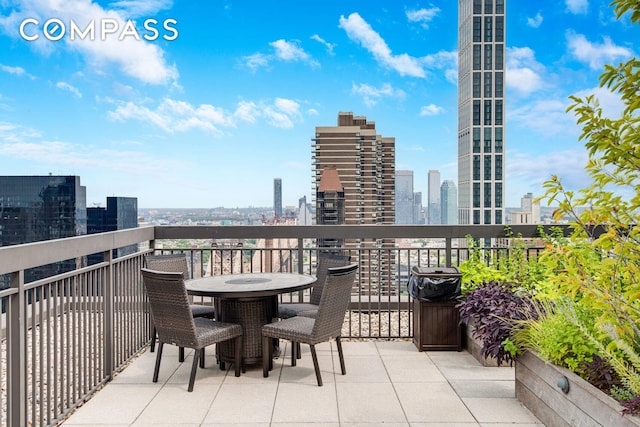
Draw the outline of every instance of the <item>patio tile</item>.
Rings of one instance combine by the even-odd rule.
[[[463,401],[477,420],[481,423],[524,423],[535,424],[538,420],[522,403],[515,399],[495,398],[462,398]]]
[[[200,384],[196,381],[193,392],[187,392],[187,384],[167,384],[162,389],[142,412],[136,422],[140,424],[156,424],[160,423],[178,425],[182,423],[191,424],[197,424],[201,423],[205,417],[213,399],[221,385],[216,384]]]
[[[493,398],[515,398],[514,381],[501,381],[491,380],[487,381],[479,380],[458,380],[449,382],[458,395],[462,398],[486,397]]]
[[[301,359],[297,359],[296,366],[291,366],[291,361],[290,356],[283,360],[281,374],[279,379],[281,383],[289,382],[287,383],[295,382],[304,384],[317,386],[317,381],[315,371],[311,354],[303,354]],[[321,353],[317,355],[323,384],[332,384],[335,380],[334,368],[340,376],[340,369],[339,362],[335,366],[330,353]]]
[[[473,415],[468,410],[452,388],[446,383],[396,383],[394,385],[401,405],[409,422],[428,422],[471,423],[475,422]]]
[[[326,386],[318,387],[314,380],[313,384],[304,383],[302,384],[281,382],[278,388],[272,419],[272,422],[291,423],[339,423],[336,395],[336,389],[332,386]]]
[[[205,424],[222,423],[270,423],[274,404],[278,386],[277,380],[270,383],[251,383],[249,387],[245,384],[232,384],[225,381],[220,388],[207,412],[206,416],[202,422]]]
[[[336,382],[345,383],[390,383],[390,379],[385,366],[379,356],[372,355],[344,356],[345,360],[346,375],[341,374],[339,359],[337,352],[334,356],[334,364],[336,372],[335,379]]]
[[[387,423],[406,423],[407,421],[402,408],[396,397],[395,392],[391,383],[340,383],[336,383],[338,406],[339,414],[341,423]]]
[[[110,425],[114,426],[123,424],[128,425],[134,422],[138,416],[161,389],[161,385],[152,384],[150,380],[148,385],[130,386],[126,385],[110,384],[98,392],[87,402],[74,413],[72,418],[66,421],[65,425],[71,426],[90,425],[96,425],[105,426]]]
[[[445,378],[440,371],[429,358],[423,355],[418,354],[407,356],[399,357],[388,355],[383,357],[383,363],[392,382],[446,382]]]

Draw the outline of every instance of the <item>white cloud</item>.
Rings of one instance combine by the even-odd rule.
[[[56,83],[56,87],[60,89],[68,91],[78,98],[82,98],[82,93],[75,87],[70,84],[65,82],[60,81]]]
[[[172,0],[119,0],[117,1],[113,1],[108,5],[112,8],[122,12],[124,16],[129,18],[142,17],[151,17],[159,11],[171,9],[173,2]]]
[[[577,141],[579,130],[572,116],[565,112],[570,103],[568,98],[562,99],[548,99],[536,100],[532,99],[508,111],[507,122],[515,128],[519,127],[523,133],[541,135],[546,139],[555,140],[565,138],[573,138]]]
[[[349,38],[359,43],[373,55],[376,60],[384,66],[393,69],[402,76],[425,77],[426,74],[418,58],[412,57],[407,54],[393,55],[391,50],[381,36],[365,21],[361,17],[358,13],[352,13],[347,18],[341,16],[339,22],[339,27],[345,30]]]
[[[11,66],[0,64],[0,70],[7,73],[16,75],[17,76],[25,76],[33,80],[35,79],[35,76],[31,75],[32,74],[27,73],[25,69],[19,66]]]
[[[401,99],[405,98],[406,94],[405,92],[399,89],[395,89],[388,83],[383,84],[381,87],[377,88],[367,84],[358,84],[352,83],[352,93],[362,96],[364,104],[370,107],[375,105],[384,97],[388,97]]]
[[[282,39],[269,43],[275,50],[275,57],[286,62],[292,62],[299,61],[307,63],[312,66],[315,67],[319,66],[319,63],[300,47],[298,41],[288,41]]]
[[[529,27],[536,28],[540,27],[543,21],[543,18],[539,11],[533,18],[527,18],[527,24]]]
[[[520,94],[526,96],[543,88],[544,82],[541,76],[544,74],[544,66],[536,60],[534,52],[529,47],[523,48],[507,48],[507,61],[506,82],[510,89],[514,89]]]
[[[519,191],[519,195],[528,192],[533,192],[535,196],[542,196],[542,184],[554,175],[558,175],[566,189],[573,190],[585,187],[590,180],[584,168],[587,162],[587,154],[585,149],[581,146],[569,150],[557,151],[551,146],[545,149],[543,154],[536,155],[529,152],[524,153],[516,150],[507,151],[508,160],[506,164],[506,178],[508,182],[509,192]]]
[[[120,102],[116,108],[108,113],[108,117],[113,120],[120,121],[137,120],[150,123],[168,133],[184,132],[195,130],[207,132],[217,136],[224,135],[223,129],[235,128],[239,121],[253,124],[257,122],[259,118],[263,118],[272,126],[282,128],[290,128],[294,126],[294,122],[302,120],[299,103],[289,99],[277,98],[271,103],[248,101],[240,101],[235,111],[227,111],[209,104],[193,105],[187,102],[166,98],[157,106],[153,108],[131,102]]]
[[[576,14],[585,14],[588,12],[589,2],[588,0],[565,0],[566,7],[571,13]]]
[[[568,31],[566,35],[568,48],[571,54],[580,61],[589,64],[590,68],[596,70],[602,68],[604,64],[611,63],[619,59],[630,58],[634,53],[629,49],[615,45],[608,36],[603,37],[604,42],[601,44],[589,42],[584,35]]]
[[[244,62],[247,67],[254,71],[255,71],[259,68],[268,66],[271,57],[269,55],[265,55],[261,53],[257,53],[255,54],[243,57]]]
[[[303,49],[299,45],[299,41],[289,41],[280,39],[268,44],[274,49],[274,54],[265,54],[260,52],[250,55],[242,57],[243,64],[254,72],[260,68],[268,68],[271,61],[276,60],[287,62],[302,62],[306,63],[312,67],[320,67],[319,62],[314,59]]]
[[[592,94],[602,109],[604,116],[614,119],[619,118],[622,114],[625,106],[619,95],[615,94],[605,87],[596,87],[579,91],[574,94],[576,96],[583,99]]]
[[[156,84],[173,84],[178,78],[178,72],[175,65],[168,65],[164,57],[164,52],[158,45],[143,39],[139,41],[132,37],[126,37],[120,41],[118,36],[119,32],[101,40],[100,22],[105,19],[110,19],[117,23],[119,30],[124,29],[126,21],[119,11],[106,9],[90,0],[76,0],[62,3],[58,0],[22,0],[17,2],[12,14],[0,18],[0,27],[8,34],[18,37],[15,29],[24,18],[35,18],[42,22],[52,17],[56,17],[64,23],[75,22],[80,29],[86,29],[93,19],[96,28],[94,40],[88,36],[83,39],[77,37],[74,41],[67,36],[63,37],[64,43],[54,43],[42,37],[31,43],[34,49],[46,53],[62,47],[81,53],[95,73],[103,73],[106,65],[113,64],[126,74],[145,83]]]
[[[423,8],[418,10],[407,10],[406,15],[410,23],[411,22],[415,22],[420,23],[423,28],[428,28],[428,23],[432,21],[435,16],[440,12],[440,9],[436,7],[431,7],[433,8],[427,9]]]
[[[334,54],[333,50],[336,45],[328,42],[326,41],[318,35],[316,34],[315,34],[311,36],[311,39],[317,41],[322,44],[326,47],[327,51],[330,55],[334,55]]]
[[[430,104],[425,106],[421,107],[420,114],[420,116],[431,116],[438,115],[444,112],[443,108],[434,104]]]

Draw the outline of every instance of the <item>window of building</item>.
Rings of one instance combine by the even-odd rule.
[[[484,186],[484,207],[491,207],[492,203],[492,199],[491,194],[492,194],[491,189],[491,183],[485,183]]]
[[[503,101],[501,100],[496,100],[495,103],[495,124],[498,125],[502,125],[503,123],[503,118],[502,120],[503,114]]]
[[[495,128],[495,152],[500,154],[503,150],[503,130],[500,126],[500,128]]]
[[[491,98],[492,96],[492,72],[484,72],[484,97],[487,98]]]
[[[495,47],[495,70],[504,70],[504,45],[502,44],[496,44]]]
[[[479,208],[480,206],[480,183],[474,183],[473,186],[473,207],[475,208]]]
[[[495,223],[497,224],[501,224],[503,223],[502,216],[502,211],[500,210],[496,210],[495,213]]]
[[[504,0],[496,0],[496,8],[495,13],[498,14],[504,14]]]
[[[473,20],[473,42],[481,42],[481,33],[482,35],[481,28],[481,24],[482,20],[481,17],[474,17]]]
[[[492,156],[490,155],[485,155],[484,158],[484,179],[487,180],[491,180],[492,178]]]
[[[479,72],[474,72],[473,75],[473,98],[480,98],[481,96],[481,73]]]
[[[503,92],[503,80],[504,76],[502,72],[496,72],[495,75],[495,97],[500,98],[504,97]]]
[[[487,42],[492,42],[493,40],[493,17],[485,17],[484,22],[484,41]]]
[[[486,225],[491,224],[491,210],[485,210],[484,213],[484,224]]]
[[[504,42],[504,16],[498,16],[494,19],[496,19],[495,24],[495,41],[498,42]]]
[[[485,45],[484,60],[484,69],[487,70],[491,70],[493,61],[492,55],[493,49],[492,50],[492,45]]]
[[[502,191],[502,183],[496,183],[495,186],[495,207],[498,208],[502,208],[502,196],[503,198]]]
[[[473,125],[479,126],[481,121],[480,119],[481,115],[480,110],[480,105],[481,105],[479,100],[474,100],[473,103]]]
[[[481,70],[481,58],[482,54],[481,45],[477,44],[473,44],[473,69],[476,70]]]
[[[492,129],[490,128],[484,128],[484,152],[487,153],[491,153],[492,151]]]
[[[490,100],[485,100],[484,103],[484,125],[491,125],[491,121],[492,111],[491,105],[492,101]]]
[[[478,155],[474,155],[473,158],[473,179],[476,180],[480,180],[480,156]]]
[[[480,128],[473,128],[473,153],[480,153],[480,149],[481,145],[480,140],[481,140],[480,135]]]
[[[482,0],[474,0],[473,5],[473,13],[476,14],[481,14],[482,12]]]
[[[496,155],[495,158],[495,168],[494,166],[495,172],[495,179],[498,180],[502,180],[503,178],[503,168],[502,155]]]
[[[493,12],[493,0],[485,0],[484,9],[484,13],[487,14],[492,14]]]
[[[480,224],[480,211],[478,210],[474,210],[473,213],[473,224],[478,225]]]

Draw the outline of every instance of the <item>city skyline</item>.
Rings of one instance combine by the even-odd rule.
[[[138,198],[140,207],[273,206],[273,176],[282,178],[283,206],[295,204],[303,195],[312,200],[312,140],[316,126],[335,126],[337,113],[344,110],[373,119],[380,133],[396,137],[396,170],[414,170],[416,191],[427,195],[427,171],[438,168],[443,179],[457,179],[457,1],[389,2],[352,1],[347,4],[283,2],[277,11],[264,2],[76,1],[59,10],[53,0],[9,1],[0,3],[0,160],[4,175],[79,175],[87,188],[88,206],[112,195]],[[626,20],[617,22],[608,1],[566,0],[562,2],[507,2],[506,135],[506,206],[517,206],[523,194],[541,195],[541,183],[556,172],[569,188],[584,187],[586,154],[574,118],[565,112],[570,96],[597,93],[606,111],[618,111],[619,106],[597,87],[604,63],[620,63],[636,54],[638,33]],[[50,18],[58,18],[69,33],[72,23],[85,30],[93,18],[99,40],[101,23],[109,18],[120,27],[103,42],[77,39],[47,40],[41,28]],[[142,23],[154,18],[159,37],[148,41],[130,35],[119,41],[128,20],[135,20],[141,35],[154,35]],[[26,41],[18,29],[23,22],[25,35],[39,40]]]

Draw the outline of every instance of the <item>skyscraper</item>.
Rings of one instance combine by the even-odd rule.
[[[457,224],[457,207],[458,199],[457,190],[455,184],[452,180],[445,180],[441,186],[441,224]]]
[[[336,171],[344,190],[344,223],[353,225],[358,224],[395,224],[395,138],[382,136],[376,133],[375,123],[362,116],[355,116],[350,112],[339,112],[338,117],[338,126],[318,126],[315,130],[315,138],[312,138],[314,194],[318,192],[323,172],[332,168]],[[364,255],[359,261],[361,274],[370,274],[371,280],[372,292],[383,294],[398,291],[390,289],[391,282],[389,269],[391,264],[388,259],[368,259]],[[380,248],[390,246],[395,242],[379,239],[374,241],[363,239],[345,240],[345,247],[371,247]],[[320,207],[316,198],[316,216]]]
[[[83,235],[87,233],[86,188],[80,184],[80,176],[50,176],[0,176],[0,246],[4,246]],[[68,271],[76,267],[75,259],[25,271],[25,281],[29,282],[43,277]],[[0,283],[1,287],[7,283]]]
[[[458,24],[458,219],[460,224],[504,224],[504,217],[505,118],[505,37],[505,0],[459,0]]]
[[[282,203],[282,182],[281,178],[274,178],[274,215],[276,220],[282,218],[283,214]]]
[[[107,197],[107,208],[95,207],[87,208],[87,234],[91,234],[133,228],[138,227],[138,217],[137,198],[129,197]],[[131,254],[137,251],[137,245],[129,245],[129,246],[116,249],[113,254],[114,257],[119,257]],[[90,265],[103,260],[103,253],[90,255],[88,261]]]
[[[335,168],[330,167],[323,170],[318,188],[316,194],[316,224],[321,225],[339,225],[345,223],[345,196],[344,189],[337,172]],[[319,239],[318,243],[318,247],[322,248],[341,248],[344,244],[344,240],[337,236],[333,238],[323,239]]]
[[[440,172],[437,170],[429,170],[428,175],[428,224],[441,224],[441,220],[440,216],[441,212],[440,199]]]
[[[396,170],[395,194],[396,224],[412,224],[416,223],[414,217],[414,180],[413,171],[407,170]]]

